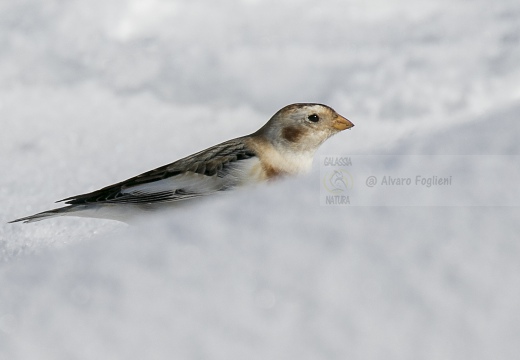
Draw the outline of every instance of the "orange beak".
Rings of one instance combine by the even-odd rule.
[[[336,129],[340,131],[351,128],[355,125],[352,122],[345,118],[339,115],[337,115],[333,122],[333,124],[332,126]]]

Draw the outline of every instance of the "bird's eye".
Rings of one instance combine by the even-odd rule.
[[[308,116],[308,120],[312,122],[318,122],[319,120],[319,116],[316,114],[312,114]]]

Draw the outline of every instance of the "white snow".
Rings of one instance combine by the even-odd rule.
[[[482,155],[520,155],[520,4],[517,0],[416,2],[412,1],[231,1],[148,1],[108,0],[44,1],[26,0],[0,2],[0,204],[0,359],[492,359],[516,359],[520,350],[520,221],[519,207],[320,207],[318,162],[308,176],[228,194],[148,219],[148,223],[131,226],[103,220],[75,218],[54,219],[32,224],[5,224],[10,220],[54,207],[54,201],[116,182],[228,139],[255,131],[280,107],[293,102],[310,101],[328,103],[357,126],[326,141],[316,158],[329,154],[477,155],[462,166],[444,165],[456,175],[480,174]],[[511,173],[502,172],[503,184],[481,184],[482,197],[499,190],[502,197],[519,192],[506,177],[518,175],[518,163],[510,163]],[[471,202],[474,193],[461,194]]]

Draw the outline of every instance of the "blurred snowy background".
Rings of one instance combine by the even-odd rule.
[[[320,207],[318,166],[309,176],[226,195],[155,219],[150,224],[131,227],[114,222],[74,218],[55,219],[34,224],[5,224],[9,220],[50,208],[55,200],[95,189],[164,164],[227,139],[254,131],[284,104],[303,101],[327,103],[354,122],[357,127],[328,141],[317,154],[436,154],[451,155],[520,154],[520,3],[516,0],[484,1],[396,1],[152,0],[4,0],[0,2],[0,204],[0,359],[516,359],[520,351],[520,211],[519,207]],[[453,171],[467,174],[479,168],[478,155],[474,162]],[[519,192],[518,188],[503,187],[502,192]]]

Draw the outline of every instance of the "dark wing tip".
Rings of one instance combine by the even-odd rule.
[[[31,220],[35,219],[37,214],[36,215],[32,215],[30,216],[24,217],[10,221],[6,222],[9,224],[15,223],[22,222],[26,224],[31,222]]]

